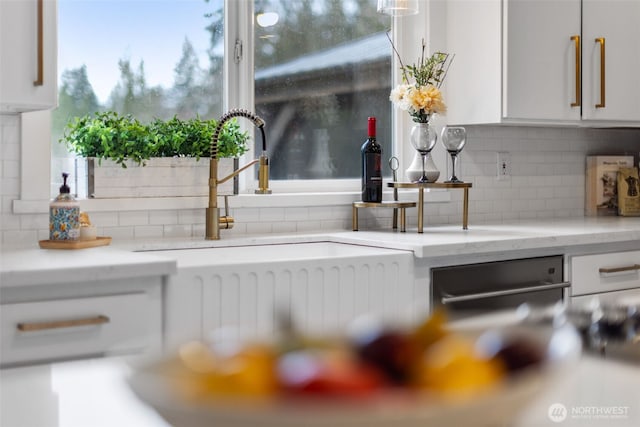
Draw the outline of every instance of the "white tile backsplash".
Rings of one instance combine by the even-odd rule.
[[[460,158],[460,178],[474,184],[469,194],[469,224],[519,219],[575,217],[583,215],[585,168],[585,156],[595,154],[633,154],[637,159],[640,148],[640,129],[591,129],[571,127],[468,126],[468,142]],[[48,218],[46,214],[28,214],[16,215],[12,213],[12,202],[20,197],[20,115],[0,115],[0,175],[2,182],[0,189],[0,242],[4,245],[16,246],[33,245],[36,240],[47,238]],[[221,236],[271,233],[334,230],[350,230],[352,226],[351,206],[334,206],[304,207],[230,208],[235,220],[233,230],[221,230]],[[91,214],[92,222],[98,226],[99,233],[119,239],[204,236],[204,209],[98,212]],[[431,203],[425,207],[425,224],[456,224],[461,222],[462,210],[462,191],[452,191],[450,202]],[[391,228],[392,209],[359,209],[359,224],[361,229]],[[497,176],[497,151],[509,152],[512,165],[510,178],[498,181]],[[417,227],[416,208],[407,210],[407,227]],[[437,164],[443,178],[447,176],[450,163],[447,157],[447,164]]]

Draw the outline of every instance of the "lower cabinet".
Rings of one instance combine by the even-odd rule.
[[[0,363],[2,367],[90,357],[127,354],[160,353],[162,349],[162,279],[138,279],[135,286],[123,287],[123,283],[101,283],[99,292],[73,292],[70,288],[60,294],[49,292],[49,296],[30,294],[28,289],[17,290],[9,301],[4,298],[0,310]],[[5,297],[7,289],[2,289]],[[93,283],[92,289],[98,288]]]
[[[627,251],[571,257],[570,265],[572,288],[571,304],[576,305],[582,305],[589,304],[596,296],[602,303],[634,302],[640,305],[640,251]]]

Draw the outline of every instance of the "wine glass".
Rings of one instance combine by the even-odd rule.
[[[416,123],[411,130],[410,141],[413,147],[418,151],[422,158],[422,176],[415,182],[422,183],[430,182],[426,175],[425,166],[426,159],[429,154],[435,145],[437,140],[437,132],[427,123]]]
[[[449,183],[460,183],[464,182],[457,178],[455,172],[458,159],[457,155],[461,152],[466,142],[466,128],[459,126],[445,126],[442,131],[442,143],[451,156],[452,160],[452,170],[450,179],[444,182]]]

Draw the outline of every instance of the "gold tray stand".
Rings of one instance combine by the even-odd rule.
[[[416,207],[416,202],[383,201],[379,203],[375,202],[365,202],[360,201],[352,203],[352,219],[353,231],[358,231],[358,208],[394,208],[393,225],[394,230],[398,228],[398,210],[399,212],[401,233],[406,231],[406,208]]]
[[[424,189],[432,188],[449,189],[463,189],[464,193],[463,198],[463,219],[462,228],[467,231],[468,227],[468,193],[473,184],[469,183],[428,183],[406,182],[391,182],[386,185],[392,188],[398,189],[407,188],[418,188],[418,233],[423,233],[424,219]]]

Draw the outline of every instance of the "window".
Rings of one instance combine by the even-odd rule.
[[[100,111],[112,110],[122,114],[131,114],[142,122],[147,122],[155,118],[168,119],[174,116],[185,119],[200,117],[204,119],[219,117],[222,113],[223,85],[223,0],[96,0],[92,1],[58,0],[59,53],[58,57],[59,81],[59,107],[52,113],[52,180],[59,180],[61,170],[74,170],[78,165],[58,140],[63,134],[65,125],[74,118]],[[79,195],[86,195],[86,188],[78,183]]]
[[[246,25],[255,19],[255,39],[246,45],[254,57],[238,66],[256,65],[245,75],[255,76],[254,111],[266,120],[272,182],[301,181],[304,189],[327,180],[356,180],[360,174],[359,149],[365,138],[367,117],[374,114],[378,119],[378,134],[386,154],[391,152],[391,106],[387,96],[391,85],[391,49],[385,34],[390,25],[390,18],[376,13],[376,2],[367,0],[308,0],[292,2],[283,0],[255,0],[252,8],[242,1],[226,1],[226,10],[222,0],[189,0],[91,1],[59,0],[59,106],[52,117],[52,180],[58,179],[61,170],[75,167],[73,160],[58,141],[66,123],[74,117],[98,111],[114,110],[124,114],[130,113],[141,121],[178,116],[182,118],[217,118],[223,113],[223,90],[242,92],[223,81],[223,54],[236,52],[224,48],[223,31],[224,13],[239,17]],[[229,97],[247,105],[241,93],[230,93]]]
[[[366,137],[367,116],[378,117],[378,134],[385,153],[391,153],[390,113],[391,108],[388,98],[391,82],[391,48],[385,33],[390,24],[390,17],[376,13],[376,2],[327,0],[284,2],[280,0],[256,0],[254,5],[256,19],[255,34],[255,103],[257,112],[270,123],[271,143],[269,150],[271,158],[272,180],[299,180],[360,178],[360,147]]]

